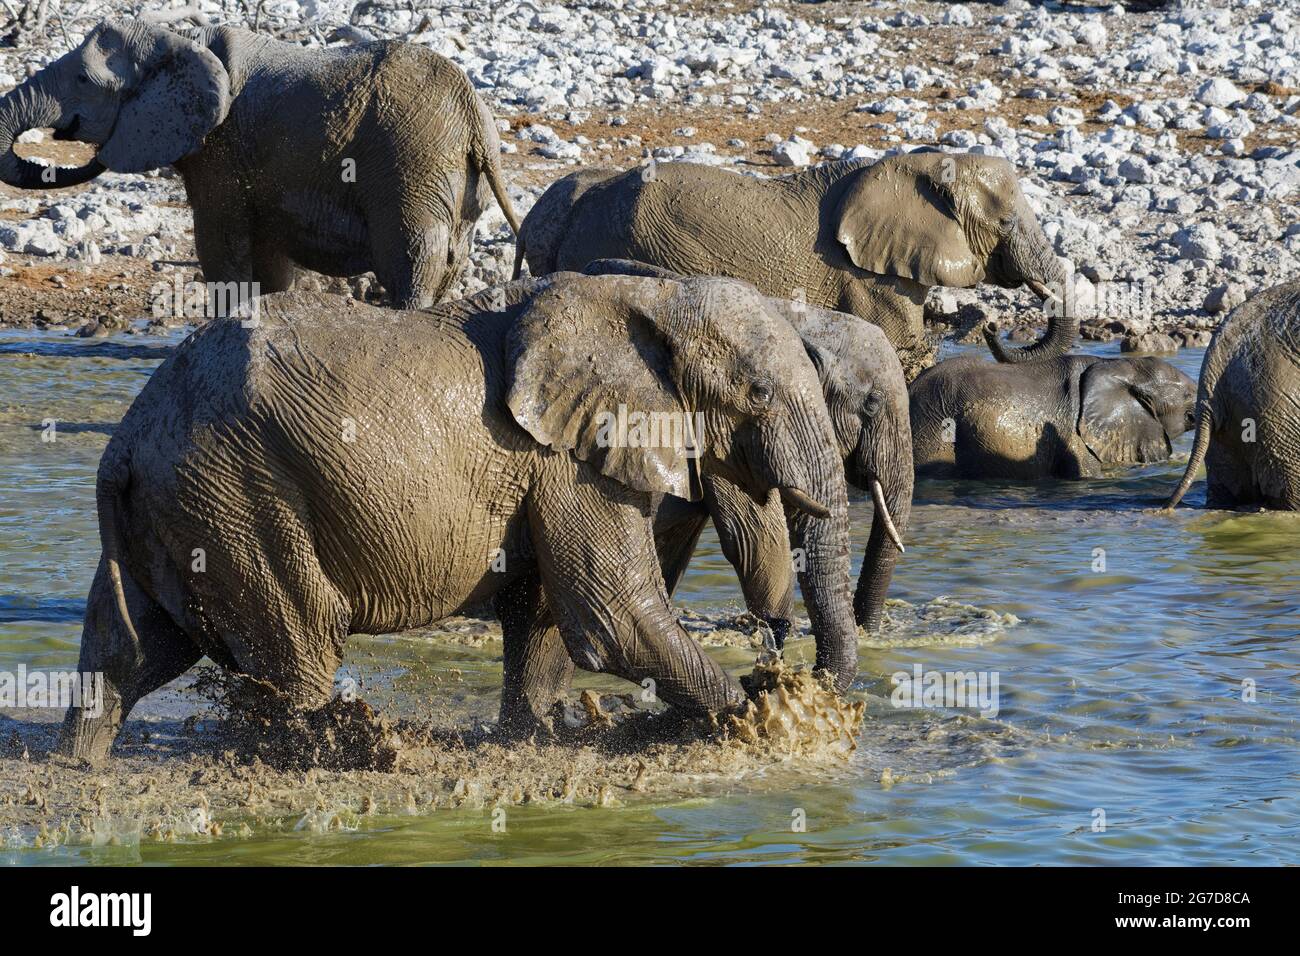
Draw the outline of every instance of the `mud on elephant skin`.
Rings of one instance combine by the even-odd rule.
[[[879,160],[833,162],[778,178],[761,179],[691,163],[655,163],[630,170],[582,169],[551,184],[525,219],[518,237],[517,271],[524,258],[535,276],[561,269],[580,269],[595,258],[632,259],[690,275],[725,275],[748,280],[765,293],[857,315],[881,327],[898,352],[909,379],[933,362],[933,348],[926,335],[923,304],[930,286],[973,286],[986,281],[1010,288],[1026,284],[1042,297],[1059,300],[1066,276],[1019,185],[1014,167],[1001,158],[920,150]],[[1077,335],[1078,320],[1053,307],[1045,338],[1025,349],[1010,349],[995,341],[991,344],[999,360],[1013,362],[1064,355]]]
[[[1167,460],[1172,451],[1172,441],[1194,425],[1195,382],[1162,359],[1149,357],[1112,359],[1081,355],[1070,355],[1021,365],[993,364],[974,356],[946,360],[923,373],[910,385],[910,407],[917,477],[995,478],[1032,480],[1050,477],[1072,479],[1097,476],[1104,465],[1129,464]]]
[[[671,595],[687,568],[705,523],[712,518],[725,556],[736,569],[749,612],[771,626],[779,645],[793,627],[792,553],[799,555],[798,576],[817,645],[815,668],[829,673],[840,692],[846,690],[857,673],[857,623],[877,630],[910,515],[913,480],[906,387],[898,360],[881,330],[852,316],[773,298],[767,304],[793,324],[816,367],[848,481],[872,495],[877,507],[852,609],[847,602],[848,559],[841,543],[847,536],[835,525],[848,517],[833,513],[829,522],[814,522],[773,494],[759,500],[720,475],[705,476],[703,499],[697,503],[666,495],[655,514],[654,536],[662,573]],[[498,596],[496,608],[504,630],[504,674],[500,728],[510,736],[528,736],[546,726],[552,708],[570,684],[573,666],[536,586],[525,583]],[[625,260],[594,260],[585,273],[683,278],[659,267]],[[526,280],[465,301],[467,305],[488,294],[510,299],[527,292]],[[447,304],[437,311],[473,315],[463,304]]]
[[[560,276],[537,282],[513,306],[494,299],[469,321],[368,307],[346,297],[292,293],[262,298],[257,324],[221,319],[199,328],[159,367],[128,411],[102,457],[95,490],[103,552],[90,594],[81,644],[81,667],[105,674],[105,712],[68,711],[61,749],[91,761],[102,759],[133,704],[207,654],[271,706],[311,710],[326,704],[348,634],[389,632],[427,625],[527,580],[533,582],[551,609],[568,653],[585,667],[638,682],[651,677],[662,700],[696,714],[742,705],[741,688],[677,625],[654,554],[652,502],[662,494],[698,499],[703,480],[720,475],[760,500],[772,494],[819,516],[846,510],[843,475],[815,369],[791,326],[751,287],[733,280]],[[679,444],[601,440],[609,416],[620,406],[658,416],[698,414],[704,431],[698,454]],[[193,549],[204,549],[205,569],[196,571]]]
[[[172,165],[181,173],[193,212],[197,253],[207,282],[257,283],[264,294],[289,289],[297,266],[337,277],[374,271],[399,308],[430,304],[440,299],[467,259],[476,221],[495,195],[514,231],[519,228],[502,181],[496,123],[462,71],[450,61],[417,44],[378,42],[318,51],[234,27],[202,29],[195,40],[149,22],[109,20],[93,28],[82,44],[41,70],[0,100],[0,181],[21,188],[61,188],[85,182],[106,170],[131,173]],[[13,143],[26,129],[52,127],[57,137],[98,146],[95,158],[77,169],[41,165],[14,155]]]
[[[1300,510],[1300,280],[1264,290],[1233,310],[1216,331],[1204,357],[1197,390],[1195,439],[1184,476],[1164,507],[1175,508],[1193,482],[1202,463],[1206,468],[1206,507],[1214,508],[1259,507],[1281,510]]]

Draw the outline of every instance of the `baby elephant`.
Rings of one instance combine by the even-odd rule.
[[[263,294],[290,288],[295,265],[338,277],[374,271],[398,307],[429,305],[441,298],[467,258],[475,223],[494,194],[515,232],[519,228],[501,180],[496,123],[459,67],[419,45],[381,41],[319,52],[234,27],[207,28],[194,41],[159,26],[135,21],[106,21],[93,29],[80,46],[47,66],[0,100],[0,181],[21,188],[61,188],[85,182],[104,171],[139,172],[173,164],[182,175],[193,212],[197,255],[208,283],[258,283]],[[12,144],[26,129],[53,126],[57,138],[97,145],[97,157],[78,169],[43,166],[15,155]]]
[[[973,356],[947,360],[922,373],[910,386],[910,409],[917,476],[938,477],[1027,479],[1096,477],[1103,465],[1160,461],[1169,458],[1172,441],[1194,425],[1195,382],[1161,358],[1107,358],[1070,354],[1055,359],[1021,365],[992,364]]]
[[[1207,473],[1206,504],[1213,509],[1255,505],[1278,510],[1300,510],[1300,280],[1263,291],[1236,309],[1221,323],[1204,357],[1198,390],[1196,438],[1184,477],[1165,507],[1174,508],[1189,488],[1203,462]]]
[[[697,714],[742,704],[743,690],[680,628],[668,600],[652,537],[653,504],[664,494],[698,500],[703,481],[720,474],[759,501],[776,491],[786,504],[819,520],[833,539],[808,546],[841,557],[842,586],[847,589],[847,498],[839,453],[815,368],[793,327],[752,287],[730,280],[560,275],[542,281],[512,305],[499,302],[460,319],[371,308],[346,297],[292,293],[262,299],[255,321],[217,320],[195,332],[154,372],[104,450],[95,487],[103,554],[89,596],[81,645],[82,669],[104,673],[103,712],[68,711],[61,748],[75,757],[101,760],[135,702],[207,655],[272,704],[309,710],[327,703],[349,633],[387,633],[427,625],[518,585],[544,598],[569,654],[583,668],[654,683],[661,700]]]

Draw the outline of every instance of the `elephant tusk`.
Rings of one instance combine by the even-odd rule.
[[[905,549],[900,536],[894,524],[885,500],[883,489],[878,479],[872,479],[871,488],[873,500],[878,514],[881,518],[886,532],[900,553],[905,553]]]
[[[831,513],[827,507],[797,488],[793,487],[781,487],[779,490],[782,500],[791,507],[808,514],[816,518],[823,519],[830,517]]]
[[[1030,289],[1042,299],[1058,303],[1062,301],[1060,296],[1055,293],[1043,283],[1034,279],[1028,279],[1024,282]]]

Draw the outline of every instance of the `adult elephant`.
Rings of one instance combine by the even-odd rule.
[[[556,276],[511,306],[488,307],[469,321],[366,307],[347,297],[293,293],[261,299],[256,323],[222,319],[199,328],[161,365],[137,397],[104,452],[95,486],[103,553],[88,600],[79,666],[104,675],[103,711],[69,710],[61,749],[92,761],[103,758],[132,705],[206,654],[270,702],[310,710],[326,703],[348,634],[387,632],[430,624],[529,578],[537,581],[570,655],[585,668],[656,683],[660,698],[689,712],[712,712],[743,704],[743,690],[679,627],[668,601],[651,537],[652,501],[663,493],[698,499],[703,481],[720,474],[759,500],[776,491],[786,503],[819,519],[846,513],[843,473],[817,375],[794,330],[752,287],[732,280]],[[677,427],[694,441],[633,442],[608,429],[622,409]],[[846,524],[832,519],[822,550],[842,555],[843,592],[848,587]]]
[[[635,259],[686,274],[733,276],[751,282],[767,294],[851,313],[879,325],[897,350],[909,380],[934,360],[924,329],[923,304],[930,286],[972,286],[986,281],[1010,288],[1025,284],[1052,303],[1046,336],[1023,350],[992,342],[998,360],[1015,363],[1065,354],[1076,338],[1078,322],[1057,306],[1067,277],[1020,189],[1014,168],[1005,160],[981,155],[917,152],[879,160],[833,162],[779,178],[759,179],[691,163],[654,164],[622,172],[610,169],[583,169],[554,183],[530,210],[518,235],[516,271],[525,257],[533,275],[582,267],[596,258]]]
[[[771,626],[779,647],[793,627],[792,555],[816,640],[815,668],[830,673],[838,689],[844,692],[857,674],[857,630],[855,622],[877,630],[910,515],[913,479],[906,387],[899,362],[881,330],[853,316],[771,298],[767,304],[794,325],[818,373],[848,482],[872,495],[876,510],[851,614],[842,596],[846,560],[835,548],[840,536],[773,496],[759,500],[722,475],[706,476],[700,502],[667,495],[656,512],[654,535],[663,576],[671,595],[685,572],[705,524],[712,518],[724,553],[737,570],[748,611]],[[498,595],[496,606],[504,631],[504,671],[500,727],[509,734],[527,736],[541,726],[570,681],[574,666],[534,582],[524,581]],[[635,274],[671,278],[672,273],[640,263],[600,260],[587,265],[587,274]],[[530,283],[524,280],[487,294],[506,302],[529,293]],[[441,307],[439,313],[472,315],[479,307],[475,298]]]
[[[1196,435],[1184,476],[1166,504],[1167,509],[1175,508],[1189,488],[1202,464],[1206,467],[1206,505],[1211,508],[1254,506],[1283,510],[1300,510],[1300,281],[1292,281],[1259,293],[1234,310],[1216,331],[1204,357],[1198,385]]]
[[[1098,476],[1103,465],[1161,461],[1170,457],[1173,440],[1194,425],[1195,382],[1168,362],[1152,357],[1111,359],[1082,355],[1068,355],[1054,359],[1019,365],[995,365],[974,356],[946,360],[923,372],[910,386],[910,409],[916,470],[919,477],[1003,478],[1032,480],[1051,477],[1069,479]]]
[[[139,172],[173,164],[181,174],[194,215],[195,243],[205,279],[213,283],[257,283],[263,294],[290,288],[295,265],[339,277],[373,270],[399,308],[429,305],[441,298],[467,259],[475,223],[494,195],[514,230],[519,228],[501,179],[498,139],[493,119],[458,66],[417,44],[378,42],[318,52],[234,27],[205,29],[194,42],[159,25],[109,20],[94,28],[80,45],[0,99],[0,181],[20,188],[60,188],[83,183],[104,171]],[[16,156],[12,146],[21,132],[51,126],[57,138],[97,145],[96,157],[78,169],[44,166]]]

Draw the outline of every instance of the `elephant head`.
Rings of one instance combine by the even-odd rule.
[[[107,168],[117,172],[138,172],[174,163],[198,149],[206,135],[224,120],[229,107],[229,78],[220,60],[205,47],[155,25],[108,20],[94,28],[80,46],[56,60],[0,100],[0,181],[21,188],[60,188],[84,183]],[[19,157],[12,151],[16,138],[28,129],[53,127],[57,139],[82,141],[99,147],[95,158],[78,168],[47,167]]]
[[[1093,362],[1083,372],[1079,381],[1080,407],[1077,431],[1091,453],[1104,464],[1132,464],[1166,460],[1171,453],[1173,440],[1195,426],[1196,382],[1161,358],[1145,357],[1132,359],[1110,359]]]
[[[855,266],[870,273],[906,278],[925,286],[969,287],[987,281],[1010,289],[1024,284],[1049,303],[1049,329],[1043,339],[1024,349],[1008,349],[995,339],[989,344],[999,361],[1012,363],[1062,355],[1071,347],[1078,333],[1078,321],[1056,306],[1062,301],[1066,274],[1020,188],[1014,167],[1004,159],[981,155],[919,151],[882,160],[857,172],[838,204],[836,234]]]
[[[914,481],[908,391],[900,362],[882,330],[855,317],[828,310],[805,307],[792,310],[790,320],[800,334],[820,376],[824,397],[832,420],[848,483],[871,494],[875,513],[854,597],[855,622],[874,632],[881,624],[885,599],[909,523]]]
[[[847,494],[833,430],[814,367],[793,328],[755,288],[739,281],[713,278],[668,279],[616,274],[555,282],[535,297],[513,326],[514,381],[507,401],[517,421],[541,444],[571,453],[626,485],[647,492],[700,500],[706,478],[717,477],[736,486],[762,506],[775,491],[801,524],[809,566],[817,568],[816,599],[809,601],[814,623],[831,621],[855,634],[848,592]],[[678,419],[691,423],[680,431],[689,441],[665,440],[664,428]],[[660,421],[658,437],[641,430],[648,417]],[[840,681],[845,688],[855,672]]]
[[[841,557],[831,551],[838,538],[822,525],[812,525],[805,516],[791,521],[791,546],[804,549],[806,560],[799,579],[817,642],[817,666],[834,674],[839,688],[844,691],[856,674],[858,623],[874,631],[880,624],[886,595],[909,522],[914,479],[907,388],[900,362],[883,330],[854,316],[772,297],[767,304],[793,326],[816,370],[848,482],[872,495],[876,512],[853,603],[855,622],[839,600]],[[628,274],[681,279],[680,275],[655,266],[627,260],[595,260],[583,270],[589,274]]]

